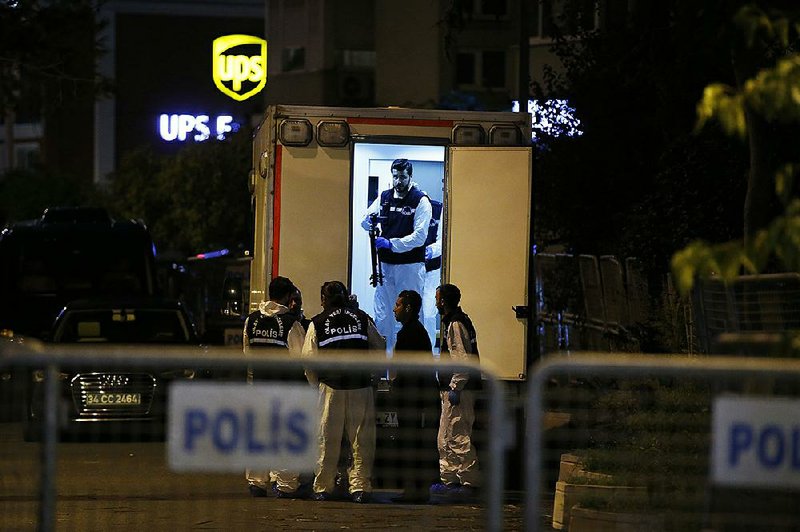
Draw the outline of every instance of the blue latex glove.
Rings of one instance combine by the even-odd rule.
[[[448,393],[448,399],[450,403],[452,406],[456,406],[460,404],[460,391],[456,390],[450,390]]]
[[[426,247],[425,250],[425,260],[430,260],[432,257],[433,252],[432,251],[430,247]]]
[[[391,250],[392,246],[389,240],[383,237],[378,237],[376,238],[376,242],[375,244],[377,249],[387,249]]]

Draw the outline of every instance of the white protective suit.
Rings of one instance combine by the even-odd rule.
[[[472,442],[472,431],[475,418],[475,391],[464,388],[469,377],[467,373],[454,372],[449,384],[449,390],[460,390],[460,401],[457,406],[450,403],[448,390],[440,391],[441,407],[440,425],[437,440],[439,451],[440,478],[444,484],[454,483],[477,488],[480,484],[480,473],[477,454]],[[459,322],[452,322],[445,332],[450,359],[460,362],[472,359],[470,336],[465,326]],[[440,353],[443,358],[446,353]]]
[[[256,471],[247,469],[245,474],[248,484],[259,487],[269,492],[273,482],[279,490],[288,493],[296,491],[300,484],[299,474],[286,470],[278,470],[270,471],[266,470]],[[296,321],[289,332],[287,339],[289,355],[295,357],[301,357],[305,333],[300,321]],[[288,313],[289,309],[285,306],[272,301],[262,301],[259,305],[259,312],[266,317]],[[243,335],[243,349],[245,354],[253,356],[262,348],[252,348],[247,335],[249,318],[245,323]],[[249,382],[252,376],[248,375]]]
[[[320,424],[318,438],[320,451],[315,472],[313,487],[314,493],[333,494],[335,487],[335,481],[343,434],[347,436],[352,452],[352,461],[347,470],[350,494],[361,491],[369,494],[372,490],[371,482],[376,443],[375,403],[372,387],[349,389],[335,389],[319,381],[319,394]],[[315,325],[312,320],[309,326],[302,351],[304,357],[316,356],[319,346]],[[368,327],[368,344],[370,350],[385,352],[385,341],[370,320]],[[317,382],[316,374],[308,369],[307,375],[310,382]]]
[[[382,336],[386,338],[387,348],[391,351],[395,341],[397,323],[394,317],[393,308],[399,293],[403,290],[413,290],[422,295],[424,291],[426,273],[423,261],[407,264],[389,264],[381,262],[384,284],[376,286],[374,301],[375,322]],[[429,198],[425,195],[420,201],[414,213],[413,225],[414,229],[411,234],[401,237],[388,239],[391,243],[393,253],[403,253],[424,245],[426,240],[432,214],[432,208]],[[379,194],[368,209],[361,223],[362,227],[368,231],[370,227],[370,215],[380,213],[380,202],[381,198]],[[424,322],[424,309],[420,314],[420,320]],[[408,188],[420,186],[412,182]],[[394,198],[400,197],[394,192]]]

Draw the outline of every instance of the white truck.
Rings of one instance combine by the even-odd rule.
[[[481,364],[501,379],[519,383],[524,382],[528,365],[529,322],[527,309],[533,299],[531,270],[532,180],[531,117],[528,113],[457,111],[393,108],[351,108],[271,105],[254,136],[253,169],[250,180],[255,228],[249,306],[251,313],[265,297],[269,281],[278,274],[291,278],[303,293],[307,315],[318,312],[319,287],[327,280],[341,280],[355,293],[362,309],[373,316],[374,287],[370,283],[372,265],[368,232],[359,225],[369,204],[381,191],[391,188],[391,162],[404,157],[414,164],[413,179],[432,200],[442,201],[442,254],[441,281],[456,284],[462,291],[462,308],[470,315],[478,334]]]

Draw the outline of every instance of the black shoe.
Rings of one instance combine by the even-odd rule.
[[[276,487],[275,492],[275,497],[282,499],[293,499],[300,498],[301,494],[297,492],[300,490],[290,491],[284,491]]]
[[[351,498],[353,502],[358,503],[368,503],[370,498],[369,493],[362,491],[356,491],[351,494]]]
[[[248,487],[249,492],[252,497],[267,497],[268,495],[267,490],[259,486],[253,484],[249,484]]]
[[[316,501],[327,501],[332,500],[332,495],[326,492],[315,492],[312,498]]]

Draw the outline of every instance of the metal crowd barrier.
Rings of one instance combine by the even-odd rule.
[[[784,358],[704,357],[681,355],[617,355],[605,353],[584,353],[545,357],[531,368],[527,401],[525,530],[612,530],[608,528],[583,528],[591,519],[622,520],[608,508],[618,507],[620,513],[647,513],[638,524],[628,521],[626,530],[794,530],[800,521],[800,420],[796,413],[800,404],[800,360]],[[751,432],[750,418],[761,416],[757,408],[778,404],[784,423],[764,420],[765,425]],[[741,476],[734,467],[744,465],[757,450],[758,457]],[[612,495],[612,489],[622,478],[632,481]],[[553,423],[554,413],[559,413],[570,422]],[[653,464],[653,472],[642,470],[644,464]],[[726,426],[724,412],[728,419],[741,420]],[[759,509],[753,501],[765,501]],[[648,505],[662,510],[649,512]]]
[[[240,374],[250,369],[254,372],[295,372],[304,368],[315,370],[369,371],[375,373],[398,372],[430,375],[435,368],[451,371],[478,371],[484,374],[483,388],[487,406],[486,421],[488,425],[485,458],[481,466],[484,483],[480,494],[485,522],[479,525],[490,531],[503,530],[503,507],[505,479],[505,456],[510,424],[507,418],[503,383],[476,365],[437,361],[430,357],[397,357],[387,360],[378,357],[365,359],[363,352],[350,354],[338,352],[336,358],[291,358],[279,355],[245,355],[236,349],[217,347],[200,350],[178,346],[120,346],[106,347],[89,344],[46,344],[33,340],[0,340],[0,371],[10,368],[17,370],[39,370],[44,383],[44,416],[41,435],[41,460],[39,490],[38,530],[50,531],[69,524],[57,520],[56,506],[61,504],[56,484],[56,470],[59,458],[59,422],[57,418],[60,368],[102,368],[106,370],[148,368],[164,369],[186,367],[201,368],[213,375],[217,372],[224,374],[232,370]]]

